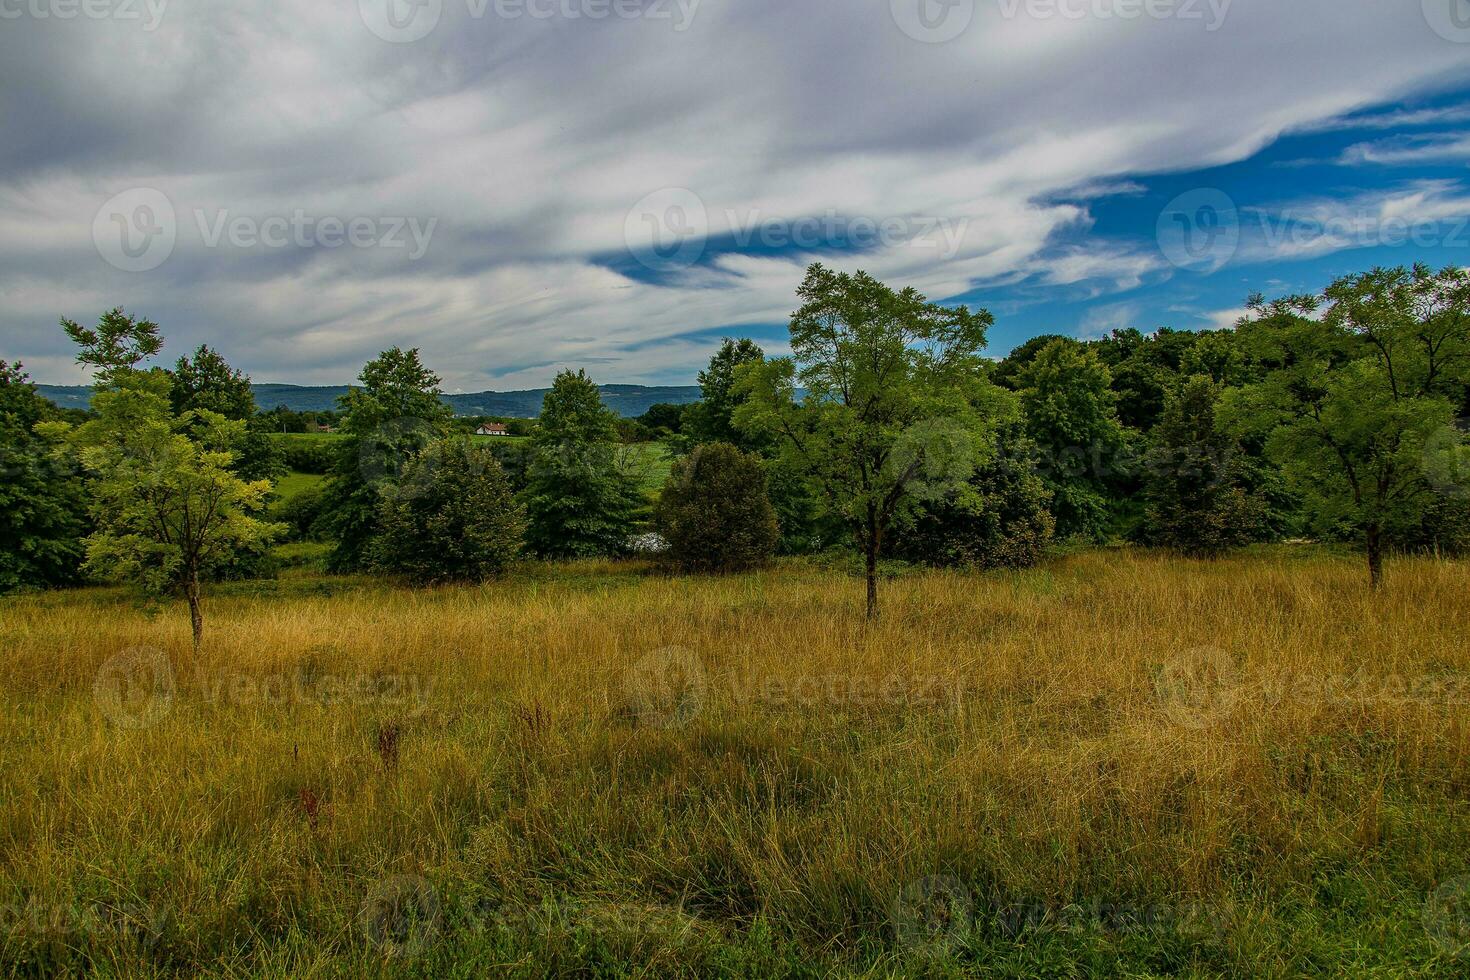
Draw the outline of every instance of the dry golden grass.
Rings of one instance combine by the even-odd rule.
[[[1089,553],[1016,575],[911,574],[884,583],[882,623],[862,625],[860,582],[802,564],[731,579],[665,578],[636,566],[590,564],[537,570],[496,586],[412,592],[367,579],[303,580],[216,590],[201,654],[192,658],[187,618],[171,608],[152,618],[114,591],[43,595],[1,603],[0,966],[17,973],[70,969],[290,974],[603,970],[610,973],[989,972],[1275,973],[1418,970],[1454,976],[1465,921],[1441,884],[1470,871],[1470,683],[1464,632],[1470,566],[1422,559],[1392,563],[1388,590],[1371,595],[1358,562],[1279,549],[1208,564],[1126,551]],[[408,888],[428,921],[404,924],[393,898]],[[173,694],[145,668],[165,663]]]

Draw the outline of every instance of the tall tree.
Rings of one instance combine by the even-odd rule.
[[[574,558],[613,555],[623,551],[634,526],[634,514],[643,503],[638,480],[617,445],[617,416],[602,403],[598,386],[582,371],[560,373],[545,397],[523,495],[529,524],[525,539],[530,551],[543,558]]]
[[[700,372],[698,379],[701,390],[701,401],[689,407],[684,423],[685,441],[691,446],[705,443],[724,442],[741,448],[752,449],[748,434],[740,432],[733,421],[735,411],[743,401],[743,396],[736,389],[737,374],[743,366],[761,363],[765,358],[763,350],[751,340],[726,338],[706,369]]]
[[[1261,296],[1251,298],[1252,317],[1240,326],[1243,341],[1266,374],[1265,380],[1242,390],[1231,399],[1231,418],[1238,431],[1264,431],[1267,450],[1302,493],[1319,529],[1345,528],[1358,535],[1365,548],[1372,587],[1383,584],[1383,561],[1393,527],[1414,522],[1434,502],[1433,487],[1425,475],[1464,450],[1464,438],[1454,427],[1455,401],[1470,375],[1470,274],[1454,267],[1437,273],[1422,265],[1414,268],[1379,269],[1338,279],[1320,296],[1289,297],[1267,304]]]
[[[1110,372],[1093,351],[1071,342],[1055,341],[1043,348],[1018,374],[1017,383],[1030,437],[1037,444],[1043,463],[1043,478],[1052,497],[1058,537],[1082,536],[1096,540],[1105,536],[1108,523],[1108,480],[1124,444],[1124,432],[1118,420]]]
[[[248,483],[231,471],[236,456],[230,448],[243,434],[244,425],[206,409],[172,414],[172,378],[165,370],[139,368],[141,362],[162,348],[156,324],[114,311],[104,315],[97,331],[82,328],[70,320],[62,324],[81,349],[77,361],[97,369],[98,387],[92,401],[93,417],[73,431],[64,423],[53,424],[51,433],[68,435],[92,478],[87,488],[97,529],[87,539],[87,567],[102,577],[135,583],[153,594],[179,587],[188,603],[195,650],[203,637],[201,582],[208,570],[233,559],[240,551],[261,546],[283,530],[251,516],[261,510],[272,486],[267,479]]]
[[[1266,496],[1248,485],[1247,462],[1237,441],[1218,426],[1216,412],[1220,389],[1207,377],[1196,376],[1168,396],[1162,418],[1153,433],[1154,442],[1146,465],[1145,496],[1148,502],[1147,540],[1194,556],[1208,556],[1264,538],[1268,532]]]
[[[865,273],[836,273],[817,263],[809,269],[798,294],[803,303],[789,324],[793,356],[752,365],[741,373],[736,392],[747,399],[736,411],[736,426],[757,435],[777,439],[784,458],[823,492],[828,510],[846,524],[864,558],[869,620],[878,615],[877,572],[886,538],[915,503],[951,496],[967,481],[988,448],[987,431],[1006,395],[987,380],[987,369],[981,355],[992,318],[987,312],[931,304],[912,287],[897,292]],[[807,393],[798,400],[798,385]]]
[[[351,570],[366,566],[370,542],[379,531],[380,499],[384,490],[396,486],[410,458],[450,432],[452,413],[441,399],[440,378],[422,364],[418,350],[392,347],[367,364],[360,375],[361,387],[353,387],[339,400],[344,414],[340,428],[345,435],[331,480],[328,485],[325,524],[338,540],[330,562],[334,569]]]
[[[256,416],[256,405],[249,377],[239,370],[233,369],[219,353],[206,345],[201,345],[193,355],[179,358],[173,371],[172,406],[174,415],[181,416],[194,409],[211,411],[229,420],[253,423]],[[274,426],[248,426],[233,449],[236,453],[235,472],[246,480],[280,477],[285,471],[276,442],[265,433]]]
[[[86,532],[85,501],[76,457],[64,447],[44,438],[35,430],[38,424],[59,419],[59,412],[38,393],[19,363],[11,365],[0,359],[0,593],[20,588],[64,585],[77,581],[83,557],[82,539]]]

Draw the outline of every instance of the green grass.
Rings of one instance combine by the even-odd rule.
[[[1392,561],[1386,590],[1370,593],[1359,560],[1305,549],[1264,549],[1212,563],[1119,549],[1068,556],[1033,571],[979,575],[918,570],[883,581],[883,620],[864,625],[861,582],[837,569],[791,560],[759,573],[718,578],[671,576],[646,563],[530,564],[498,583],[414,590],[374,577],[301,575],[213,586],[206,599],[206,642],[195,655],[180,605],[147,609],[113,588],[0,599],[0,974],[356,976],[1280,976],[1465,977],[1470,917],[1470,660],[1462,630],[1470,566],[1424,559]]]
[[[329,478],[323,475],[309,474],[292,472],[278,479],[275,485],[275,494],[278,501],[285,502],[324,483]]]

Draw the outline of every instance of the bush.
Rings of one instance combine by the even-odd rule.
[[[896,552],[906,560],[933,565],[984,569],[999,568],[1027,568],[1040,562],[1052,542],[1055,528],[1050,495],[1037,471],[1036,446],[1025,435],[1020,424],[1012,424],[998,434],[996,455],[977,469],[962,493],[951,499],[924,505],[916,514],[909,532],[901,537]]]
[[[735,572],[758,566],[770,560],[779,538],[779,527],[768,496],[765,470],[759,458],[723,442],[697,446],[691,455],[676,462],[656,508],[656,522],[669,545],[667,557],[685,570],[703,572]]]
[[[325,475],[331,473],[341,451],[341,440],[330,438],[303,436],[271,436],[272,440],[276,445],[284,470],[313,475]]]
[[[380,510],[380,531],[369,550],[375,567],[405,575],[418,582],[481,581],[500,574],[519,554],[525,529],[524,512],[515,501],[507,479],[492,452],[461,437],[434,442],[409,460],[398,483],[384,490]]]

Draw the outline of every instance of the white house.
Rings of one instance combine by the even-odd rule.
[[[510,433],[507,426],[499,423],[482,424],[475,432],[476,436],[508,437]]]

